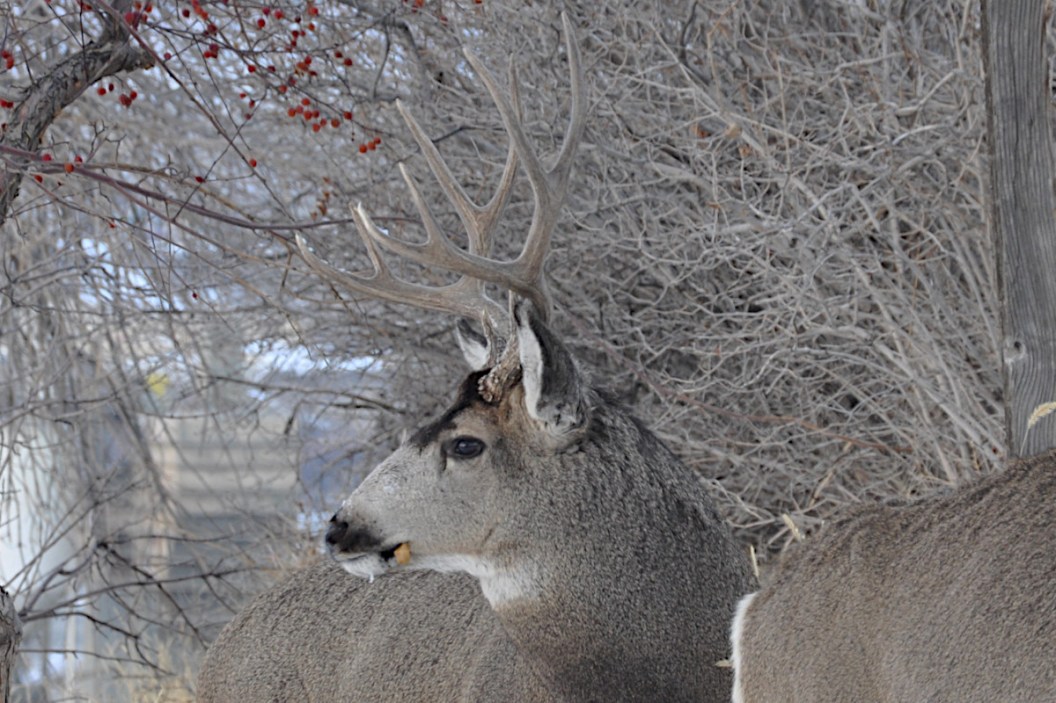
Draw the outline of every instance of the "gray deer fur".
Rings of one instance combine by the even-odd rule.
[[[766,589],[741,601],[733,631],[737,680],[734,703],[845,703],[851,701],[883,703],[1038,703],[1056,700],[1056,452],[1014,462],[1003,472],[948,493],[913,502],[864,508],[793,550]]]
[[[478,388],[483,372],[474,373],[463,383],[456,402],[440,419],[420,429],[374,471],[336,513],[327,538],[333,556],[346,570],[368,578],[352,578],[328,563],[309,568],[262,595],[228,625],[209,652],[197,685],[200,703],[264,701],[697,701],[729,701],[732,680],[729,669],[715,665],[728,657],[728,629],[738,598],[755,588],[751,567],[699,480],[655,436],[621,406],[587,384],[575,361],[528,303],[520,303],[514,314],[521,369],[494,403],[484,400]],[[400,566],[393,550],[406,542],[412,551],[409,563]],[[477,447],[464,439],[482,440],[484,451],[466,459]]]

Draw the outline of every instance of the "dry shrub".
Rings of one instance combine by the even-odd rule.
[[[798,4],[718,2],[580,5],[574,10],[589,76],[591,116],[550,267],[562,328],[582,356],[592,359],[603,382],[619,389],[688,464],[708,478],[742,537],[768,552],[790,538],[783,514],[807,530],[856,502],[919,494],[991,470],[1004,454],[993,258],[982,206],[984,114],[976,10],[957,2],[846,3],[833,1]],[[532,136],[541,145],[558,141],[568,95],[556,18],[548,10],[491,10],[479,47],[494,66],[508,54],[533,58],[520,64]],[[504,145],[482,128],[470,138],[443,141],[445,152],[468,183],[494,183]],[[446,125],[494,123],[486,102],[468,89],[439,108],[433,133],[444,133]],[[437,326],[418,336],[419,360],[447,384],[455,369],[437,364],[451,344]],[[507,232],[524,232],[526,212],[514,205]]]
[[[962,0],[647,1],[566,3],[585,57],[590,114],[548,270],[558,309],[555,324],[569,342],[709,484],[742,539],[764,554],[781,549],[795,526],[805,531],[861,501],[919,494],[993,470],[1004,454],[994,258],[983,211],[984,110],[977,9]],[[318,104],[355,105],[358,131],[309,131],[280,104],[232,127],[239,89],[264,94],[268,75],[206,73],[190,51],[179,65],[199,109],[158,70],[133,77],[142,98],[126,121],[103,100],[82,99],[65,111],[48,134],[54,152],[95,146],[101,163],[135,163],[114,173],[171,198],[149,212],[106,183],[72,178],[60,191],[26,187],[4,228],[42,271],[15,283],[0,309],[7,363],[0,387],[11,399],[32,398],[0,431],[18,432],[24,417],[52,428],[52,415],[92,417],[110,397],[131,408],[158,374],[173,382],[167,400],[139,410],[160,419],[198,417],[233,451],[249,434],[291,451],[291,474],[322,456],[329,481],[308,486],[299,473],[277,530],[251,495],[273,477],[231,451],[231,467],[202,467],[140,483],[164,498],[171,531],[201,587],[181,602],[172,645],[185,662],[265,579],[256,569],[305,548],[292,537],[300,517],[336,508],[357,472],[394,445],[402,429],[441,409],[463,369],[446,319],[336,294],[292,257],[284,239],[299,228],[319,255],[344,268],[362,270],[367,262],[346,218],[347,206],[362,201],[390,233],[415,238],[417,216],[395,166],[410,163],[446,229],[459,229],[394,109],[397,96],[414,112],[469,192],[484,201],[502,169],[507,147],[497,113],[460,53],[469,44],[499,76],[512,56],[519,69],[529,139],[547,156],[559,145],[567,115],[568,84],[559,19],[549,3],[445,3],[441,22],[436,3],[318,3],[327,18],[310,41],[355,53],[355,70],[321,74],[303,83]],[[531,196],[522,178],[499,236],[508,255],[529,227]],[[202,520],[184,490],[194,488],[230,507],[238,525]],[[41,12],[39,32],[21,37],[48,56],[52,16]],[[355,141],[382,134],[384,146],[359,158]],[[217,577],[229,564],[252,571],[242,580]],[[444,276],[394,265],[419,280],[442,281]],[[181,207],[183,200],[226,215],[224,220]],[[232,223],[251,219],[285,227],[249,229]],[[238,151],[216,127],[238,132]],[[241,151],[262,159],[249,173]]]

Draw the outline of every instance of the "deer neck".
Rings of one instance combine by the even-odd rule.
[[[577,470],[593,475],[576,477],[562,493],[565,504],[547,518],[550,540],[531,539],[532,553],[509,559],[506,566],[480,579],[482,589],[508,634],[539,674],[568,700],[708,700],[732,685],[727,671],[713,666],[727,657],[728,630],[738,598],[756,587],[750,568],[696,477],[664,449],[651,456],[649,469],[623,464],[622,457],[584,456],[563,469],[569,477]]]

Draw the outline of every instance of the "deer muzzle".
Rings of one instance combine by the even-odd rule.
[[[325,536],[325,542],[329,555],[348,572],[369,579],[399,565],[407,563],[410,553],[407,543],[393,542],[389,544],[367,527],[353,523],[341,517],[339,512],[332,517]]]

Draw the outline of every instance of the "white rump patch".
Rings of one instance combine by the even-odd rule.
[[[753,592],[741,598],[737,605],[731,629],[731,660],[734,673],[734,680],[732,694],[732,703],[745,703],[743,687],[742,668],[742,642],[747,611],[758,592]]]

